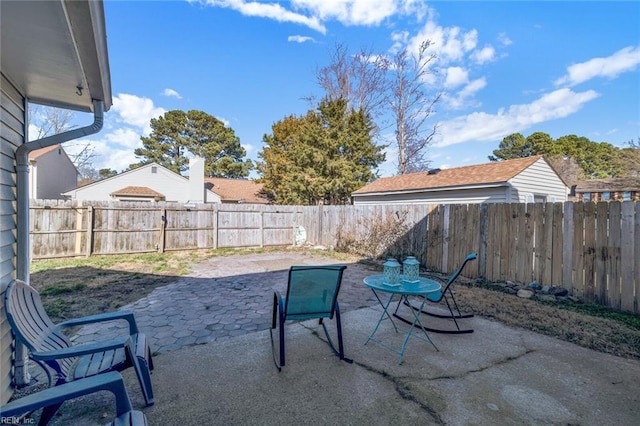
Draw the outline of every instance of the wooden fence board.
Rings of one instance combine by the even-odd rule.
[[[608,257],[608,203],[604,202],[597,202],[596,207],[596,263],[595,267],[596,273],[594,293],[594,300],[590,301],[600,304],[607,304],[607,281],[608,273],[607,268],[608,264],[606,261]]]
[[[574,219],[574,203],[570,202],[565,202],[563,206],[562,242],[562,247],[563,247],[561,260],[562,264],[562,286],[571,292],[573,288],[573,283],[576,278],[574,271],[574,257],[575,253],[573,247],[575,230]]]
[[[534,280],[540,282],[542,281],[543,261],[544,258],[542,246],[543,241],[544,205],[541,203],[535,203],[532,207],[532,217],[534,224],[534,245],[535,249],[534,254],[534,269],[533,267]]]
[[[635,254],[634,242],[637,237],[634,233],[634,203],[630,202],[623,202],[621,212],[621,242],[620,275],[621,282],[620,303],[620,309],[633,312],[635,309],[635,299],[633,281]]]
[[[585,242],[584,230],[585,218],[584,203],[570,203],[570,212],[565,210],[565,222],[566,226],[564,234],[571,239],[571,247],[565,247],[565,254],[568,254],[567,258],[570,262],[568,267],[564,268],[563,274],[564,286],[574,295],[584,295],[585,281],[584,271],[585,273],[584,263],[585,253],[583,249]]]
[[[608,275],[607,295],[608,297],[608,306],[612,307],[615,309],[620,309],[620,278],[621,234],[621,203],[617,202],[613,203],[609,203],[609,230],[607,267]]]
[[[561,286],[563,281],[562,273],[563,274],[562,258],[563,254],[563,242],[564,240],[562,231],[563,219],[563,203],[553,203],[553,216],[552,233],[553,239],[552,244],[551,265],[550,265],[552,274],[551,281],[554,285]]]
[[[584,297],[584,301],[593,301],[595,297],[595,281],[596,259],[596,205],[592,202],[583,203],[584,215],[584,247],[583,251],[584,259],[584,285],[582,294],[579,293],[575,296]]]
[[[522,275],[523,281],[528,283],[534,280],[533,271],[534,245],[534,226],[532,212],[532,204],[529,203],[524,205],[525,215],[524,228],[522,237],[523,243],[523,258],[521,267],[523,271]]]

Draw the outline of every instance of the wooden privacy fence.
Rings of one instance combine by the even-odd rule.
[[[571,294],[589,302],[608,306],[615,309],[640,313],[640,203],[636,202],[564,203],[442,205],[435,208],[428,214],[426,267],[451,273],[470,251],[478,252],[477,269],[465,270],[467,277],[481,276],[490,281],[512,280],[524,283],[535,281],[543,285],[556,285],[566,287]]]
[[[92,254],[112,254],[158,252],[178,250],[278,246],[293,245],[293,230],[298,224],[299,208],[288,206],[275,206],[208,204],[192,206],[173,204],[121,203],[94,202],[90,203],[50,201],[32,201],[30,219],[31,249],[33,259],[38,259],[73,256],[88,256]]]
[[[30,216],[32,255],[34,259],[55,257],[197,249],[284,246],[293,245],[297,229],[304,228],[307,243],[328,247],[337,245],[338,230],[363,240],[374,224],[393,218],[403,218],[406,228],[396,236],[403,251],[399,256],[413,254],[430,269],[451,274],[469,252],[478,252],[478,261],[465,268],[464,275],[473,278],[480,276],[492,281],[512,280],[524,283],[536,281],[543,285],[562,285],[573,294],[587,301],[640,314],[640,203],[633,202],[428,205],[280,206],[223,204],[205,204],[193,206],[166,203],[148,204],[137,203],[33,201]]]

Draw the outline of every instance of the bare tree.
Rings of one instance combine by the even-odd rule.
[[[30,128],[33,132],[29,139],[34,140],[61,133],[70,130],[74,127],[71,123],[75,116],[73,112],[68,110],[33,104],[29,104],[29,118]],[[97,179],[100,175],[93,166],[93,162],[97,156],[93,145],[86,142],[71,141],[62,145],[66,148],[65,151],[78,170],[82,179]]]
[[[385,105],[388,85],[386,74],[390,64],[386,57],[374,54],[371,50],[363,48],[356,54],[350,54],[346,45],[337,43],[331,53],[330,65],[320,68],[316,73],[316,77],[319,84],[324,90],[329,100],[344,99],[348,102],[348,106],[356,111],[361,110],[367,114],[376,122],[382,113],[382,109]]]
[[[429,128],[426,123],[435,111],[434,107],[441,97],[440,91],[431,97],[424,91],[426,77],[433,72],[429,65],[436,60],[436,55],[426,52],[431,45],[431,41],[426,41],[420,44],[417,54],[410,54],[406,48],[397,53],[392,59],[390,68],[393,74],[388,100],[395,123],[395,133],[398,152],[398,175],[425,170],[429,167],[429,162],[426,158],[426,150],[437,130],[437,124]]]
[[[73,128],[71,122],[75,117],[74,113],[68,110],[33,104],[29,104],[29,121],[32,130],[35,130],[35,134],[29,136],[31,140],[39,139],[64,132]]]

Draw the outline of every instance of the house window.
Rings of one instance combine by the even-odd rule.
[[[151,168],[151,172],[152,174],[156,174],[157,172],[157,166],[152,166]]]
[[[583,199],[583,201],[587,202],[591,201],[591,193],[589,192],[585,192],[582,197]]]
[[[606,201],[610,201],[611,197],[611,195],[609,191],[606,191],[602,193],[602,200]]]
[[[627,191],[623,192],[623,198],[622,196],[623,201],[630,201],[631,199],[631,191]]]
[[[534,202],[539,203],[543,203],[547,201],[547,197],[544,195],[538,194],[534,194]]]

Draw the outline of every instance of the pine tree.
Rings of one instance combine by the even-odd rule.
[[[152,133],[147,137],[141,137],[143,147],[136,149],[133,153],[142,160],[137,164],[131,165],[131,168],[155,162],[177,173],[182,173],[188,169],[188,155],[202,156],[205,160],[205,174],[209,177],[217,177],[240,178],[247,177],[253,166],[251,160],[242,160],[246,155],[246,151],[240,144],[239,139],[231,128],[225,126],[223,122],[205,112],[194,110],[186,112],[179,110],[167,111],[162,117],[151,120]]]

